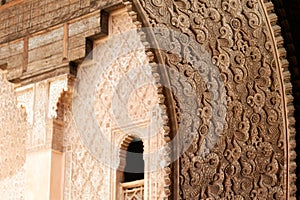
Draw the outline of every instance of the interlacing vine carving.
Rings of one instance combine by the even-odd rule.
[[[188,115],[194,112],[199,112],[198,119],[190,119],[190,124],[197,120],[199,125],[195,134],[190,129],[190,133],[195,139],[191,147],[186,151],[180,159],[180,176],[179,195],[181,199],[282,199],[288,196],[285,173],[287,163],[286,152],[289,151],[286,141],[288,134],[284,119],[285,105],[283,101],[284,89],[281,80],[280,67],[277,62],[276,45],[272,40],[272,36],[268,27],[268,22],[264,12],[263,3],[258,0],[160,0],[147,0],[143,1],[133,1],[146,15],[147,23],[153,27],[158,27],[175,30],[182,33],[182,37],[173,37],[167,34],[165,42],[172,40],[169,51],[161,51],[161,56],[166,64],[173,70],[185,76],[192,90],[196,92],[199,111],[191,110],[181,110],[177,107],[178,116]],[[227,108],[226,123],[216,145],[203,158],[201,153],[203,146],[209,147],[209,142],[204,140],[208,130],[209,119],[212,103],[212,94],[208,92],[208,88],[215,84],[213,80],[203,82],[192,61],[188,59],[193,55],[201,53],[201,49],[186,49],[184,38],[191,38],[197,41],[206,51],[211,56],[211,60],[218,68],[226,90],[227,102]],[[179,80],[170,80],[172,86],[180,91],[182,87]],[[184,100],[185,92],[179,92],[175,95]],[[161,40],[158,44],[166,50],[166,45]],[[219,128],[218,124],[213,124],[211,129],[215,130]],[[177,52],[184,52],[182,57],[176,56]]]

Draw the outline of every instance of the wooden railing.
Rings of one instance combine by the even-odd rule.
[[[122,198],[120,199],[125,200],[143,200],[144,198],[144,180],[139,180],[130,182],[122,183],[121,184]]]

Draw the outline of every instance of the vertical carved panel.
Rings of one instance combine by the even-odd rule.
[[[26,144],[25,146],[27,128],[26,113],[25,109],[23,108],[20,109],[17,105],[17,97],[14,91],[13,85],[7,81],[6,76],[6,72],[0,70],[0,111],[1,109],[0,118],[0,170],[0,184],[1,198],[6,199],[24,199],[25,189],[25,180],[24,165],[26,157],[25,152]]]
[[[71,112],[70,107],[66,107],[64,111],[64,122],[65,126],[64,133],[64,149],[66,153],[65,167],[64,190],[64,199],[99,199],[110,196],[108,192],[109,185],[109,169],[101,164],[97,160],[82,143],[74,120]]]
[[[34,110],[34,121],[33,125],[31,145],[36,146],[45,145],[46,141],[46,121],[47,113],[48,87],[48,83],[45,81],[35,84],[35,89]]]
[[[104,171],[97,161],[92,156],[80,143],[79,137],[73,144],[72,163],[72,199],[99,199],[105,194],[100,192],[104,189],[108,189],[103,187],[105,179],[104,177],[105,175]]]
[[[27,120],[30,125],[34,124],[33,123],[33,114],[34,96],[33,85],[31,85],[23,89],[16,89],[17,97],[18,106],[23,107],[26,109],[27,116]]]

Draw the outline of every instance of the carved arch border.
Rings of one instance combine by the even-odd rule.
[[[69,146],[65,146],[64,141],[65,143],[65,119],[66,111],[71,110],[72,106],[72,101],[77,73],[77,69],[84,59],[83,58],[72,61],[69,62],[69,73],[67,83],[67,91],[62,91],[60,96],[57,102],[57,111],[56,109],[57,117],[53,121],[53,125],[52,148],[58,151],[63,152],[70,151],[66,148],[70,148]],[[125,7],[134,25],[136,25],[137,29],[141,28],[142,24],[141,20],[138,20],[139,16],[134,10],[130,1],[123,0],[119,2],[109,5],[101,9],[101,18],[100,22],[101,26],[101,31],[100,33],[86,38],[85,53],[85,57],[90,56],[89,59],[93,58],[88,54],[94,49],[94,41],[102,38],[108,36],[109,22],[109,15],[116,10],[120,9]],[[168,110],[164,103],[165,95],[163,92],[163,88],[159,81],[159,75],[156,68],[152,67],[153,76],[155,77],[157,84],[156,84],[159,97],[159,102],[160,106],[163,111],[162,117],[165,123],[164,126],[164,137],[166,142],[171,141],[169,136],[170,130],[168,122],[168,115],[164,111]],[[129,144],[135,137],[131,135],[125,135],[122,139],[119,147],[120,149],[117,156],[120,158],[120,163],[116,170],[117,174],[124,169],[125,165],[125,157],[124,152],[126,152]],[[140,31],[139,33],[141,41],[145,47],[145,52],[149,60],[149,64],[156,64],[157,57],[155,57],[153,52],[148,48],[148,42],[146,37],[145,39],[143,32]],[[164,199],[167,199],[171,192],[169,188],[171,181],[170,176],[171,170],[168,166],[163,170],[165,171],[164,184]],[[115,191],[111,185],[110,191]],[[70,163],[68,163],[66,167],[70,167]],[[159,56],[159,52],[154,52],[158,54]]]
[[[281,35],[280,27],[277,24],[277,17],[274,11],[273,2],[266,0],[259,0],[260,8],[263,9],[264,17],[268,26],[268,30],[271,35],[272,45],[274,48],[275,59],[280,82],[280,87],[282,91],[282,97],[284,110],[282,110],[284,125],[286,145],[286,161],[287,165],[285,167],[286,172],[284,177],[285,181],[286,198],[295,198],[296,189],[295,182],[296,176],[295,171],[296,165],[295,160],[296,154],[294,150],[296,145],[295,136],[295,124],[293,100],[292,89],[292,85],[290,79],[290,73],[288,67],[288,62],[286,58],[286,53]],[[164,126],[165,132],[165,141],[167,142],[172,138],[171,134],[177,130],[177,120],[176,118],[174,102],[171,94],[164,90],[159,83],[161,81],[166,81],[168,84],[168,76],[163,72],[158,73],[157,69],[153,66],[153,74],[157,77],[158,92],[161,99],[160,104],[162,109],[168,113],[164,116],[165,122]],[[149,26],[145,17],[146,16],[139,7],[139,3],[135,0],[123,0],[123,4],[127,7],[127,10],[132,19],[134,24],[139,28],[143,26]],[[147,37],[140,37],[146,48],[146,53],[149,59],[149,62],[154,64],[162,60],[158,51],[152,52],[147,46]],[[170,177],[174,169],[171,166],[165,169],[166,173],[165,182],[165,190],[166,198],[169,198],[171,194],[170,182]]]
[[[286,58],[286,51],[283,45],[283,39],[281,35],[281,29],[279,25],[277,25],[277,15],[275,14],[274,7],[272,0],[258,0],[260,7],[263,11],[264,17],[266,21],[268,31],[271,37],[272,45],[274,49],[274,58],[277,68],[277,73],[279,76],[281,91],[283,95],[281,96],[283,107],[282,111],[286,146],[285,151],[286,166],[283,168],[287,171],[284,173],[285,191],[285,197],[288,199],[296,199],[295,195],[297,190],[296,185],[296,176],[295,172],[296,168],[296,154],[295,150],[296,144],[295,136],[296,132],[295,127],[294,109],[293,101],[292,86],[290,78],[290,72],[288,68],[289,64]],[[165,130],[167,130],[165,137],[167,143],[172,137],[172,133],[176,132],[177,128],[177,120],[176,118],[174,101],[172,94],[162,88],[158,88],[159,95],[163,96],[162,107],[168,114],[166,123],[165,124]],[[123,0],[123,4],[126,5],[128,11],[134,23],[140,28],[143,26],[150,27],[142,8],[138,0]],[[151,51],[150,49],[146,49],[146,53],[148,56],[150,63],[156,63],[162,61],[159,51]],[[153,73],[158,75],[158,86],[160,80],[164,81],[164,84],[170,84],[166,72],[162,72],[158,73],[157,69],[153,67]],[[172,198],[170,184],[166,184],[165,188],[166,198]],[[173,165],[165,169],[167,173],[166,177],[171,183],[170,176],[173,175],[170,167],[174,170]],[[147,39],[144,37],[144,43],[147,47]],[[179,183],[172,183],[174,184],[180,184]]]
[[[164,131],[164,139],[166,143],[170,141],[174,136],[171,134],[177,132],[177,123],[175,107],[171,91],[165,90],[161,83],[163,82],[167,88],[171,88],[169,79],[166,71],[162,71],[155,66],[159,63],[162,63],[162,58],[158,46],[157,41],[155,40],[153,35],[147,35],[139,28],[146,27],[151,27],[149,23],[147,23],[146,16],[142,11],[141,6],[137,1],[133,0],[122,0],[123,5],[125,5],[128,13],[132,20],[132,21],[136,26],[140,35],[140,39],[145,47],[145,52],[148,58],[150,66],[152,66],[152,73],[156,80],[156,84],[158,95],[160,99],[159,102],[162,113],[164,121],[163,127]],[[172,191],[171,186],[172,182],[171,178],[173,165],[164,168],[165,175],[164,180],[164,199],[168,199],[172,196],[171,193]],[[149,48],[149,41],[152,41],[152,45],[157,48],[154,50]],[[170,156],[165,160],[169,160]]]
[[[267,0],[260,0],[261,7],[262,7],[267,21],[268,29],[271,36],[272,43],[274,47],[275,54],[275,59],[278,71],[277,72],[281,81],[282,97],[284,108],[282,112],[283,113],[284,129],[286,132],[286,159],[287,164],[286,169],[287,170],[286,177],[286,197],[287,199],[291,198],[294,199],[297,191],[296,184],[296,176],[295,172],[296,168],[296,161],[295,163],[296,155],[295,149],[296,145],[295,134],[296,134],[295,125],[294,110],[295,110],[293,102],[294,98],[293,98],[291,78],[290,72],[288,68],[289,64],[286,55],[286,51],[283,45],[283,39],[281,35],[281,27],[277,23],[277,16],[274,10],[274,6],[272,2]]]
[[[124,170],[126,162],[125,157],[126,159],[126,152],[130,143],[131,143],[134,138],[134,136],[130,135],[125,135],[122,139],[120,144],[119,147],[118,157],[120,158],[120,162],[117,170]]]
[[[117,156],[119,159],[119,164],[116,170],[115,189],[113,189],[114,187],[113,185],[112,191],[115,193],[112,195],[116,195],[117,198],[121,198],[117,195],[120,195],[118,191],[119,191],[119,187],[118,187],[122,180],[124,175],[123,173],[126,165],[126,154],[128,147],[130,143],[134,138],[134,136],[130,135],[125,135],[121,140],[120,144],[118,145],[119,149]]]

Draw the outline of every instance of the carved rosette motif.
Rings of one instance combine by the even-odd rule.
[[[189,58],[189,54],[197,53],[198,49],[192,49],[185,51],[184,41],[180,41],[180,38],[172,38],[174,44],[171,52],[161,51],[160,55],[163,61],[172,69],[186,76],[193,90],[197,93],[198,101],[198,106],[203,111],[198,119],[200,124],[196,135],[197,139],[179,160],[180,173],[180,183],[178,189],[178,198],[185,199],[280,199],[292,197],[294,192],[293,180],[294,163],[289,161],[289,154],[294,159],[293,122],[291,115],[293,109],[286,109],[290,102],[289,79],[287,71],[282,74],[282,67],[286,67],[285,53],[282,46],[277,45],[274,38],[278,36],[278,30],[275,30],[274,22],[276,18],[272,12],[272,4],[256,0],[226,0],[214,1],[202,0],[198,1],[182,0],[148,0],[144,1],[132,1],[144,25],[166,28],[178,31],[184,35],[195,40],[209,53],[212,61],[218,68],[226,90],[227,102],[227,110],[226,123],[217,143],[205,157],[200,157],[201,149],[206,143],[201,138],[205,137],[207,130],[207,116],[205,110],[210,110],[211,100],[207,90],[210,83],[204,84],[192,63],[184,58]],[[177,123],[181,124],[180,117],[194,111],[181,112],[179,103],[175,101],[176,109]],[[172,87],[182,89],[177,80],[170,80]],[[175,52],[185,52],[182,58],[177,57]],[[166,41],[169,41],[171,36],[166,35]],[[218,126],[214,124],[213,129],[217,130]],[[159,46],[165,45],[158,42]],[[284,172],[288,170],[288,176]],[[186,95],[177,93],[176,95]]]

